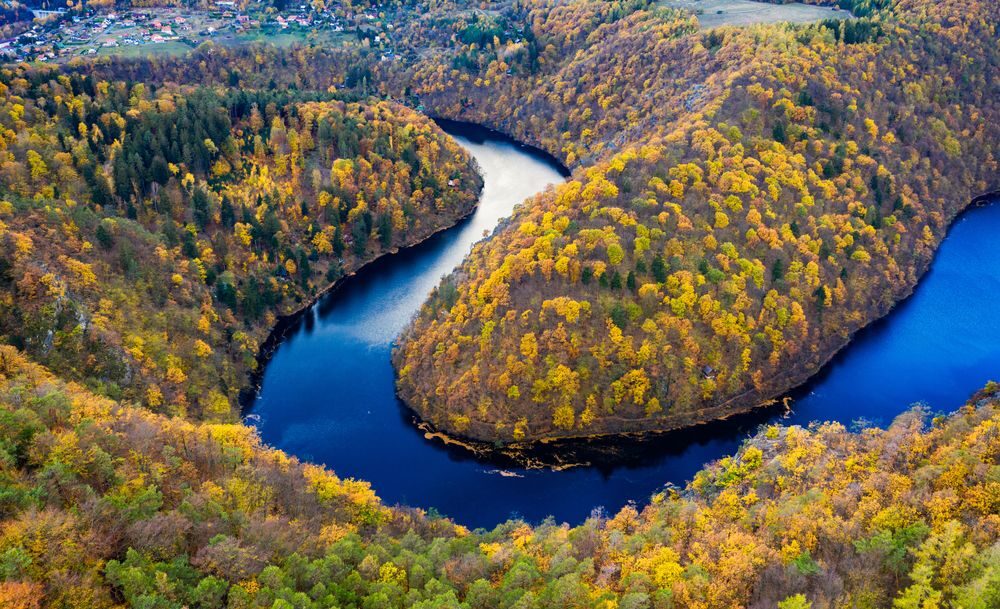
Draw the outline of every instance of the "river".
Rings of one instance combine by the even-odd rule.
[[[444,127],[477,158],[486,179],[480,205],[472,217],[418,246],[375,262],[319,301],[290,328],[263,371],[259,393],[247,413],[265,442],[301,458],[328,466],[340,476],[368,480],[383,501],[434,509],[470,527],[490,527],[513,516],[534,522],[553,515],[557,521],[579,523],[600,506],[613,513],[630,501],[641,503],[666,483],[681,485],[706,463],[733,452],[760,424],[775,421],[801,425],[813,420],[836,420],[848,424],[860,418],[884,425],[914,402],[922,402],[935,411],[952,411],[987,380],[1000,377],[1000,319],[992,305],[1000,295],[1000,248],[993,246],[993,237],[1000,228],[1000,204],[973,209],[958,219],[916,292],[885,318],[859,333],[852,344],[807,385],[794,394],[790,410],[773,408],[641,441],[630,440],[581,445],[569,455],[589,464],[561,471],[528,469],[480,461],[464,450],[427,439],[413,423],[413,416],[395,396],[390,354],[393,341],[443,275],[459,264],[470,248],[527,197],[564,178],[559,167],[543,156],[486,130],[448,123]]]

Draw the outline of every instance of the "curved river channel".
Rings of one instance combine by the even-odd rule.
[[[614,513],[629,501],[641,503],[667,483],[682,485],[704,464],[733,452],[747,435],[769,420],[801,425],[813,420],[868,421],[885,425],[911,404],[922,401],[934,411],[952,411],[990,378],[1000,378],[1000,317],[993,306],[1000,294],[1000,252],[993,240],[1000,228],[1000,204],[970,210],[957,221],[915,293],[885,318],[859,333],[853,342],[809,384],[794,393],[790,411],[781,406],[641,441],[628,440],[581,448],[579,460],[588,464],[564,470],[525,469],[477,460],[470,452],[425,438],[405,406],[395,397],[390,354],[393,341],[443,275],[459,264],[470,248],[527,197],[564,178],[560,168],[543,156],[487,130],[449,123],[443,126],[477,158],[486,179],[480,205],[473,217],[417,246],[371,264],[308,310],[289,329],[263,372],[259,393],[247,412],[266,443],[309,461],[325,464],[339,475],[367,480],[385,502],[432,508],[470,527],[490,527],[515,515],[535,522],[551,515],[558,521],[581,522],[598,506]]]

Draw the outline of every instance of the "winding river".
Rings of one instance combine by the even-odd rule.
[[[993,240],[1000,227],[1000,204],[972,209],[958,219],[916,292],[887,317],[864,330],[819,376],[794,394],[790,409],[773,408],[641,441],[629,440],[571,447],[566,457],[586,464],[561,471],[523,468],[477,460],[470,452],[425,438],[408,410],[396,399],[390,356],[392,342],[442,276],[458,264],[473,245],[527,197],[564,178],[559,167],[544,157],[499,135],[476,128],[448,123],[444,127],[475,156],[484,172],[485,184],[480,206],[472,217],[418,246],[372,264],[319,301],[290,327],[264,370],[258,394],[247,418],[257,426],[264,441],[303,459],[327,465],[341,476],[369,480],[383,501],[432,508],[471,527],[490,527],[515,515],[535,522],[551,515],[558,521],[580,522],[599,506],[613,513],[630,501],[642,502],[665,484],[681,485],[706,463],[733,452],[747,435],[769,420],[803,425],[813,420],[837,420],[847,424],[859,419],[885,425],[912,403],[923,402],[934,411],[952,411],[990,378],[1000,378],[1000,317],[993,306],[1000,293],[1000,252]]]

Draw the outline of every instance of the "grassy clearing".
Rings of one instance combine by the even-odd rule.
[[[332,46],[357,39],[355,35],[349,33],[326,31],[309,31],[295,30],[291,31],[269,32],[259,31],[242,34],[219,39],[222,44],[233,45],[261,42],[274,45],[278,47],[287,47],[296,44],[318,44]]]
[[[152,55],[167,56],[177,56],[182,55],[190,51],[192,47],[180,41],[168,41],[161,43],[154,43],[139,45],[112,47],[101,47],[97,53],[98,55],[119,56],[129,58],[147,57]]]
[[[798,3],[784,4],[775,4],[745,0],[662,0],[661,4],[668,7],[686,9],[697,13],[701,29],[707,29],[727,25],[742,26],[760,23],[790,22],[797,23],[806,23],[829,18],[845,19],[851,16],[849,12],[831,8]]]

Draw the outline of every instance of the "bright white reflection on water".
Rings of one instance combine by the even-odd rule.
[[[420,260],[422,268],[412,269],[407,264],[404,272],[393,272],[376,277],[366,276],[367,286],[352,286],[351,290],[363,293],[338,304],[338,314],[332,319],[325,319],[317,325],[316,332],[326,335],[341,334],[374,345],[388,344],[399,334],[443,276],[459,265],[475,243],[483,238],[484,231],[491,232],[501,219],[510,215],[516,205],[550,185],[562,181],[562,176],[550,165],[540,162],[524,163],[522,151],[514,144],[504,141],[476,142],[464,137],[455,137],[457,141],[470,151],[479,164],[485,182],[480,204],[474,215],[461,226],[446,235],[447,244],[434,255]],[[518,163],[510,163],[513,157]]]

